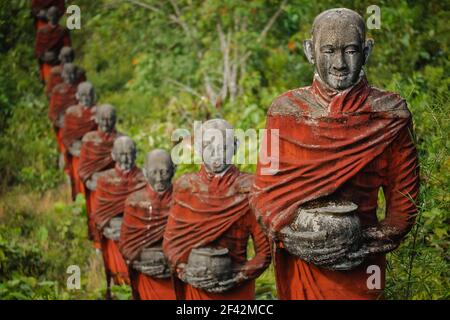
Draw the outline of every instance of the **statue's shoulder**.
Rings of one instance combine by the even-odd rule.
[[[99,136],[97,131],[90,131],[83,136],[82,141],[83,142],[101,142],[101,140],[100,136]]]
[[[268,115],[277,116],[295,116],[306,113],[308,109],[306,104],[311,98],[311,87],[309,86],[307,87],[303,87],[290,90],[280,95],[274,99],[268,111]]]
[[[173,186],[173,191],[174,193],[181,192],[192,192],[196,181],[201,179],[200,178],[196,173],[186,173],[178,178],[174,183]]]
[[[144,190],[140,190],[133,193],[126,199],[126,206],[135,207],[136,207],[143,201],[147,201],[148,199],[147,193],[145,189]]]
[[[60,75],[62,72],[62,66],[60,65],[56,65],[58,66],[54,66],[51,70],[51,74],[54,75]]]
[[[82,106],[80,105],[75,105],[70,107],[66,110],[66,114],[76,116],[81,116],[83,111]]]
[[[113,168],[98,173],[98,181],[102,181],[107,183],[110,182],[115,179],[119,178],[116,173],[115,169]]]
[[[52,94],[55,93],[62,94],[66,92],[66,85],[65,83],[61,83],[57,85],[53,88]]]
[[[406,100],[401,97],[398,93],[391,92],[377,88],[371,86],[371,90],[367,100],[371,107],[373,112],[387,112],[395,114],[395,116],[400,117],[410,117],[411,115],[409,110],[407,106]]]

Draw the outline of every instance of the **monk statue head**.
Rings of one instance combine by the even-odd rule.
[[[74,61],[75,57],[75,53],[73,48],[65,46],[60,51],[58,58],[59,60],[62,64],[71,63]]]
[[[77,90],[76,97],[79,102],[82,106],[91,107],[96,104],[96,93],[92,83],[86,81],[79,84]]]
[[[117,138],[114,142],[112,153],[112,157],[116,164],[121,170],[125,171],[129,171],[135,166],[136,154],[137,153],[136,146],[133,140],[129,137],[125,136],[120,136],[122,137]]]
[[[203,123],[202,128],[202,146],[196,146],[197,152],[201,152],[202,160],[206,170],[210,173],[219,174],[223,172],[231,166],[233,156],[237,150],[238,142],[234,134],[234,130],[231,124],[222,119],[212,119]]]
[[[62,80],[63,78],[64,83],[69,84],[73,84],[76,82],[77,76],[78,71],[76,66],[72,63],[68,63],[63,66],[63,70],[61,74]]]
[[[57,7],[55,6],[53,6],[49,8],[47,12],[47,18],[48,22],[52,25],[57,25],[59,22],[60,17],[60,13]]]
[[[103,104],[98,107],[96,113],[96,121],[98,125],[99,130],[106,133],[110,133],[115,130],[116,118],[116,111],[114,107],[112,105],[108,104]]]
[[[338,8],[324,11],[315,18],[312,29],[312,39],[304,41],[304,52],[309,62],[315,66],[315,72],[326,85],[332,89],[337,90],[344,90],[352,86],[358,82],[363,66],[367,61],[372,50],[373,46],[373,39],[366,39],[365,22],[359,14],[351,10],[343,8]]]
[[[160,149],[155,149],[147,154],[145,161],[144,169],[144,173],[149,183],[155,192],[163,192],[167,190],[171,185],[172,181],[175,171],[175,167],[172,161],[170,154],[166,150]]]

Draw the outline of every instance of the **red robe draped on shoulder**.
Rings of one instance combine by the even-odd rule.
[[[155,192],[151,186],[147,184],[146,188],[135,193],[130,196],[125,203],[124,218],[122,226],[119,247],[122,254],[126,260],[130,261],[130,265],[140,254],[143,248],[161,246],[169,212],[172,202],[172,187],[162,193]],[[176,299],[171,278],[165,279],[159,279],[151,277],[134,270],[134,276],[130,275],[132,288],[137,291],[141,300],[174,300]]]
[[[64,122],[64,126],[62,129],[62,142],[65,148],[65,161],[71,182],[72,190],[72,199],[75,199],[77,195],[83,191],[83,185],[78,173],[79,157],[73,155],[68,151],[74,142],[82,140],[84,135],[89,132],[97,129],[97,124],[95,120],[96,110],[96,106],[88,107],[80,105],[74,105],[76,106],[69,107],[65,113]]]
[[[62,74],[63,68],[63,64],[59,64],[61,65],[54,66],[51,70],[46,84],[45,93],[50,100],[51,96],[51,95],[54,88],[58,85],[62,83],[63,83]],[[78,67],[77,68],[78,74],[76,84],[78,84],[87,80],[85,72],[82,68]]]
[[[38,30],[36,37],[35,48],[35,54],[37,58],[41,59],[46,51],[50,51],[54,52],[55,56],[55,60],[52,62],[43,62],[40,59],[41,70],[41,76],[43,80],[47,83],[49,79],[50,72],[52,67],[58,63],[58,56],[60,51],[62,47],[67,46],[71,46],[71,42],[70,35],[69,31],[65,28],[59,25],[52,25],[48,24]]]
[[[268,131],[263,142],[262,152],[267,147],[267,154],[261,153],[256,174],[251,202],[256,214],[270,235],[276,235],[285,226],[293,222],[298,207],[308,201],[331,195],[352,201],[358,205],[358,212],[363,228],[383,224],[395,227],[405,235],[414,223],[417,210],[415,204],[419,186],[417,152],[411,137],[412,119],[404,100],[397,95],[370,87],[363,75],[357,84],[343,92],[335,92],[326,87],[316,76],[312,86],[293,90],[282,95],[274,101],[268,113],[266,126]],[[275,252],[275,266],[279,299],[376,299],[382,297],[382,290],[369,290],[366,285],[369,275],[366,268],[370,265],[380,266],[383,290],[384,286],[385,256],[381,255],[369,257],[362,265],[351,271],[329,271],[305,262],[285,251],[282,243],[278,243]],[[379,223],[376,214],[379,187],[383,188],[386,199],[386,218]],[[271,135],[279,141],[279,156],[268,141]],[[278,169],[269,174],[269,168],[278,162]]]
[[[90,179],[94,173],[104,171],[114,167],[114,161],[111,154],[114,142],[114,141],[119,135],[117,132],[107,133],[98,130],[96,131],[91,131],[83,136],[78,167],[78,174],[83,185],[83,190],[85,194],[87,214],[88,218],[88,231],[89,239],[94,240],[94,246],[98,248],[100,247],[100,236],[98,231],[92,218],[92,212],[95,211],[94,204],[95,194],[95,190],[89,190],[86,185],[86,181]]]
[[[249,194],[253,179],[251,175],[239,172],[236,166],[231,166],[223,175],[210,175],[202,165],[200,172],[182,176],[174,185],[174,203],[171,209],[164,237],[163,248],[171,266],[175,268],[181,263],[187,263],[191,249],[209,246],[228,248],[234,267],[239,267],[248,279],[243,284],[223,293],[209,293],[175,279],[177,298],[182,300],[217,299],[229,300],[236,299],[243,299],[250,300],[255,298],[254,288],[254,279],[262,273],[270,263],[271,256],[269,242],[258,224],[249,206]],[[253,239],[256,255],[252,260],[247,261],[247,247],[249,236]]]
[[[92,214],[93,219],[97,227],[100,231],[108,224],[111,218],[122,215],[124,211],[125,202],[128,196],[137,191],[143,189],[146,185],[146,181],[142,172],[139,168],[135,167],[126,172],[117,167],[101,173],[98,178],[97,183],[95,202],[94,206],[95,210]],[[108,239],[101,235],[101,243],[106,272],[112,276],[115,284],[129,284],[128,268],[118,248],[118,241]]]
[[[76,98],[77,86],[76,84],[72,84],[62,83],[54,88],[51,97],[49,107],[48,116],[54,127],[57,139],[58,148],[61,153],[65,153],[65,147],[62,141],[62,129],[56,126],[57,121],[60,115],[64,115],[66,110],[70,107],[79,104]]]

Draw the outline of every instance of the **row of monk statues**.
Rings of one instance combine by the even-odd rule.
[[[130,285],[134,299],[255,299],[255,280],[273,263],[278,298],[287,300],[334,299],[383,299],[387,253],[397,248],[414,224],[419,186],[417,153],[413,139],[412,118],[405,102],[398,94],[383,91],[369,85],[363,69],[375,43],[366,37],[365,21],[357,12],[342,8],[328,10],[315,17],[310,38],[303,43],[307,60],[316,67],[312,85],[283,93],[273,101],[267,115],[267,135],[261,147],[266,148],[272,132],[279,141],[279,156],[269,155],[270,162],[259,160],[255,174],[244,173],[228,161],[238,150],[233,126],[224,119],[207,119],[202,126],[203,143],[195,148],[202,160],[199,171],[182,175],[175,180],[176,168],[168,150],[156,149],[147,154],[142,170],[136,164],[136,146],[132,139],[116,130],[117,111],[111,104],[97,104],[96,91],[83,69],[75,65],[68,32],[58,24],[64,1],[33,1],[37,28],[36,52],[49,101],[48,116],[54,128],[62,165],[70,180],[73,200],[79,194],[84,194],[88,218],[88,234],[95,248],[102,253],[107,281],[106,298],[111,298],[110,284]],[[384,192],[386,216],[381,220],[377,217],[379,189]],[[380,270],[380,285],[369,286],[370,267]],[[208,130],[219,131],[224,139],[211,139]],[[267,174],[273,160],[277,162],[278,169]],[[249,239],[253,242],[254,254],[249,258]]]

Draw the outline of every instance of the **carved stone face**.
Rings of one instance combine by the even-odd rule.
[[[112,132],[115,128],[116,120],[116,112],[114,107],[110,105],[101,105],[97,110],[96,120],[98,125],[99,130],[103,132],[108,133]]]
[[[49,8],[47,12],[47,18],[50,24],[55,25],[57,25],[59,21],[59,11],[57,7],[53,6]]]
[[[113,149],[112,153],[112,157],[115,162],[120,169],[126,171],[131,170],[135,166],[136,154],[136,147],[133,141],[128,137],[121,137],[115,140]]]
[[[347,9],[331,9],[319,15],[314,22],[313,35],[313,40],[305,41],[304,45],[306,54],[310,62],[314,64],[317,73],[325,84],[331,88],[337,90],[344,90],[354,85],[359,79],[360,72],[370,53],[372,46],[372,41],[365,42],[365,30],[364,21],[357,13]]]
[[[61,50],[59,55],[58,58],[62,64],[70,63],[74,61],[75,56],[74,51],[71,47],[63,47]]]
[[[174,166],[169,153],[164,150],[155,150],[147,154],[144,170],[145,175],[149,183],[153,189],[157,192],[164,192],[171,186],[172,180],[175,170]]]
[[[78,85],[76,97],[77,99],[81,105],[89,107],[94,105],[96,101],[96,97],[95,90],[93,86],[90,82],[84,82]]]
[[[75,65],[71,63],[67,63],[69,64],[65,64],[62,72],[61,76],[64,82],[68,84],[74,84],[76,80],[77,76],[77,69]]]
[[[201,153],[204,166],[209,173],[219,174],[225,171],[232,163],[232,158],[235,153],[237,145],[232,126],[224,120],[220,119],[215,119],[207,121],[203,124]]]

